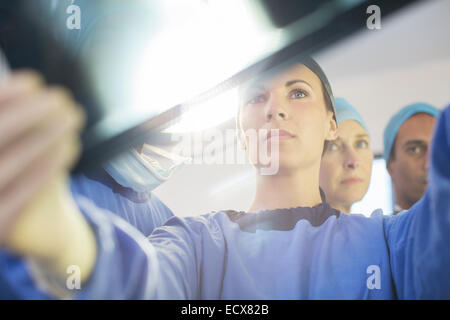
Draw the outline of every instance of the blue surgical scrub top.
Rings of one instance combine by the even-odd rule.
[[[103,209],[103,214],[109,214],[118,216],[138,230],[142,236],[146,236],[150,235],[154,228],[163,225],[173,214],[171,210],[164,204],[153,193],[136,192],[131,189],[123,187],[117,183],[102,169],[96,172],[88,175],[72,176],[70,186],[74,198],[84,197],[89,199],[96,206],[97,210]],[[49,298],[49,296],[34,286],[27,267],[23,260],[5,250],[0,250],[0,299],[15,299],[19,298],[32,299],[38,299]]]
[[[142,234],[146,236],[150,235],[155,227],[161,226],[173,215],[172,211],[153,194],[149,192],[137,192],[129,188],[121,187],[106,171],[102,170],[92,174],[72,177],[71,184],[71,191],[75,198],[82,196],[88,197],[97,207],[108,210],[109,212],[113,213],[122,218],[139,230]]]

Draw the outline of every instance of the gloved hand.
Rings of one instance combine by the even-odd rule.
[[[15,72],[0,82],[0,245],[43,264],[62,277],[67,276],[66,272],[67,264],[78,264],[83,271],[82,276],[88,276],[95,259],[95,242],[92,232],[71,198],[66,182],[69,170],[79,153],[79,131],[84,121],[83,113],[73,100],[69,92],[62,88],[45,86],[42,78],[36,73],[29,71]]]

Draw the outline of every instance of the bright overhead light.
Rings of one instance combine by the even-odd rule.
[[[228,0],[224,1],[193,2],[191,6],[186,5],[187,1],[164,1],[165,10],[178,13],[179,20],[164,26],[151,40],[148,47],[142,51],[133,75],[133,100],[131,104],[137,116],[162,112],[176,105],[190,101],[198,95],[204,93],[248,66],[273,52],[279,46],[283,36],[270,23],[252,1]],[[180,123],[172,129],[179,131],[196,130],[216,125],[233,117],[236,105],[233,101],[235,93],[231,93],[198,107],[192,107],[192,112],[183,116]]]
[[[165,132],[172,133],[183,133],[199,131],[214,127],[236,116],[238,104],[237,89],[232,89],[201,104],[192,107],[186,111],[175,124],[163,131]]]

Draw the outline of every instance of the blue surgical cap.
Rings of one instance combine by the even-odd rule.
[[[433,106],[429,104],[425,103],[417,103],[406,106],[396,113],[390,120],[384,131],[384,158],[387,165],[392,149],[397,133],[402,124],[408,119],[412,116],[419,113],[426,113],[436,117],[440,114],[440,110]]]
[[[348,101],[343,98],[338,98],[337,96],[334,100],[336,113],[336,118],[338,123],[339,123],[346,120],[353,120],[357,121],[368,133],[368,129],[366,125],[361,116],[353,106],[348,103]]]

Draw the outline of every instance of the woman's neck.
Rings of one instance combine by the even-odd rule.
[[[263,210],[272,210],[282,208],[293,208],[301,206],[306,207],[312,207],[321,203],[322,201],[319,189],[318,169],[314,168],[308,172],[298,172],[294,173],[280,174],[269,176],[258,175],[255,197],[253,202],[248,211],[249,212],[257,212]]]
[[[351,203],[350,205],[346,204],[341,204],[333,203],[329,202],[330,207],[331,207],[340,211],[341,212],[349,214],[351,210]]]

